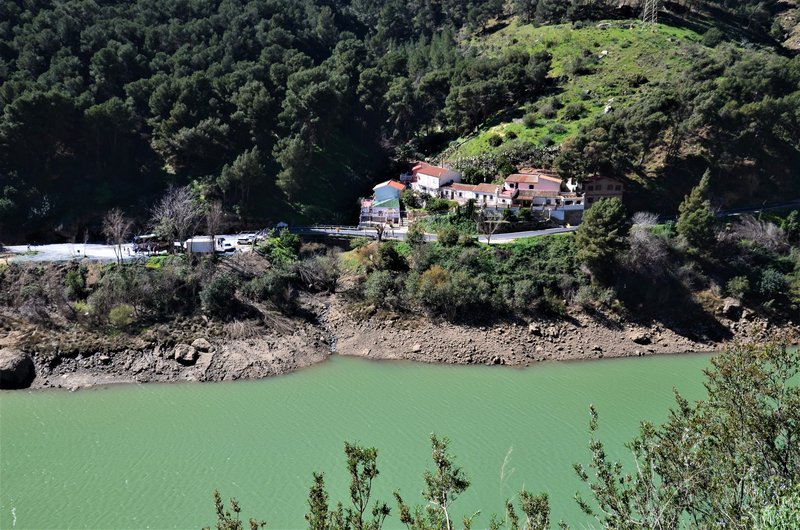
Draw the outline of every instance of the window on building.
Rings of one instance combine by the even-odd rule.
[[[616,185],[615,190],[617,191],[621,191],[621,185]]]
[[[594,189],[595,188],[591,185],[590,185],[588,186],[587,187],[587,191],[593,191]]]

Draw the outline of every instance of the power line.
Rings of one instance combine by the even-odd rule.
[[[653,24],[657,23],[658,19],[658,13],[660,6],[660,0],[644,0],[644,5],[642,15],[642,20],[644,24]]]

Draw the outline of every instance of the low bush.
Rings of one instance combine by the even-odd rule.
[[[277,307],[284,309],[288,308],[294,303],[293,291],[292,286],[297,277],[293,271],[286,267],[273,267],[260,276],[246,283],[242,288],[242,293],[251,300],[259,302],[270,302]]]
[[[70,300],[76,300],[84,298],[86,295],[86,291],[84,271],[78,268],[76,268],[68,271],[65,277],[66,296]]]
[[[748,295],[751,289],[750,282],[746,276],[737,276],[732,278],[726,283],[725,290],[728,295],[736,298],[741,299]]]
[[[573,299],[574,303],[585,308],[588,308],[600,306],[611,307],[616,298],[616,294],[613,288],[609,287],[604,287],[594,284],[583,285],[578,288]]]
[[[371,238],[360,236],[350,240],[349,245],[352,250],[356,250],[361,248],[367,245],[371,242]]]
[[[489,136],[487,140],[488,144],[492,147],[498,147],[503,143],[503,139],[500,135],[494,134],[493,134]]]
[[[538,114],[534,112],[529,112],[524,115],[522,119],[523,124],[528,128],[532,129],[536,127],[538,122]]]
[[[111,309],[108,314],[108,320],[112,327],[119,330],[129,327],[135,320],[134,315],[135,315],[135,311],[134,307],[128,304],[119,304]]]
[[[234,306],[237,283],[236,279],[231,275],[227,273],[222,273],[213,277],[200,292],[200,299],[203,310],[213,316],[220,317],[229,317]]]
[[[447,226],[440,229],[437,233],[437,238],[440,245],[447,247],[451,247],[457,245],[459,241],[459,231],[455,228],[451,226]]]

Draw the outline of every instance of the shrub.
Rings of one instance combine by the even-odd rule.
[[[401,193],[401,201],[406,209],[414,209],[419,208],[419,199],[417,195],[413,190],[406,188]]]
[[[451,247],[457,245],[459,240],[459,234],[458,230],[453,227],[444,227],[437,232],[438,242],[443,246],[447,247]]]
[[[567,132],[567,128],[563,125],[559,123],[555,123],[549,127],[549,133],[557,135],[564,134]]]
[[[576,120],[582,117],[586,109],[582,103],[569,103],[564,110],[564,118],[571,121]]]
[[[260,276],[248,282],[243,286],[242,291],[245,296],[251,300],[262,302],[271,302],[276,306],[280,308],[286,308],[290,306],[293,301],[292,284],[296,280],[296,276],[290,268],[282,267],[273,267]]]
[[[573,302],[585,308],[600,306],[611,307],[616,297],[614,289],[610,287],[607,288],[594,284],[580,286],[574,296]]]
[[[408,269],[408,265],[404,257],[399,254],[396,247],[396,243],[392,242],[383,242],[378,246],[377,261],[376,265],[379,270],[404,271]]]
[[[786,290],[787,284],[784,275],[772,268],[768,268],[763,273],[759,285],[759,293],[766,297],[773,297],[780,294]]]
[[[368,275],[362,287],[362,291],[365,301],[376,306],[385,307],[393,305],[396,301],[396,291],[394,278],[390,272],[378,270],[373,272]]]
[[[524,115],[522,119],[523,124],[528,128],[536,128],[538,120],[538,115],[534,112],[529,112]]]
[[[750,292],[751,288],[748,278],[744,276],[737,276],[730,279],[726,284],[726,291],[728,295],[740,299],[745,297]]]
[[[493,134],[489,136],[487,140],[488,144],[492,147],[498,147],[503,143],[503,139],[500,135],[494,134]]]
[[[71,300],[82,299],[85,295],[85,280],[81,270],[79,269],[71,269],[66,274],[65,278],[66,296]]]
[[[710,27],[704,34],[702,38],[702,42],[704,46],[711,47],[715,47],[721,43],[724,39],[724,34],[719,28],[715,27]]]
[[[426,201],[425,209],[430,213],[445,213],[449,211],[451,206],[450,201],[441,198],[433,197]]]
[[[350,247],[353,251],[361,248],[367,245],[372,241],[369,237],[360,236],[350,240]]]
[[[134,307],[128,304],[120,304],[110,309],[108,316],[109,323],[115,328],[121,330],[131,325],[134,321],[134,314],[135,312]]]
[[[316,291],[326,291],[331,292],[335,291],[339,276],[338,258],[331,256],[317,256],[312,258],[301,261],[295,265],[295,270],[300,280],[306,288]]]
[[[507,132],[506,131],[505,137],[506,139],[511,140],[515,139],[518,137],[517,133],[512,130]]]
[[[551,137],[547,135],[543,136],[540,140],[540,145],[544,146],[545,147],[549,147],[555,144],[555,140]]]
[[[229,315],[234,305],[237,283],[234,277],[226,273],[222,273],[212,278],[200,292],[200,299],[203,310],[214,316],[221,317]]]
[[[555,117],[559,108],[561,108],[560,102],[555,98],[549,98],[542,103],[539,107],[538,111],[541,116],[546,119],[551,119]]]
[[[30,284],[22,287],[20,291],[20,295],[23,300],[28,301],[37,299],[43,297],[43,292],[41,286],[37,284]]]

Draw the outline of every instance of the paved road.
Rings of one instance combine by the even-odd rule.
[[[11,259],[16,262],[29,261],[68,261],[74,259],[88,258],[96,261],[112,262],[116,260],[114,246],[101,244],[51,244],[53,245],[17,246],[6,247],[17,255]],[[311,235],[378,238],[375,229],[349,226],[311,226],[309,227],[292,227],[290,231],[302,235]],[[496,234],[491,237],[492,244],[502,244],[525,238],[571,232],[576,231],[575,227],[569,228],[555,228],[531,231]],[[732,215],[757,214],[764,211],[779,210],[790,208],[800,208],[800,199],[777,205],[754,207],[718,211],[717,216]],[[388,230],[383,234],[384,239],[401,241],[405,239],[408,227],[401,227],[394,230]],[[123,260],[130,260],[145,257],[133,253],[131,245],[123,245]],[[239,235],[219,235],[235,245]],[[426,234],[426,241],[436,241],[436,234]],[[483,243],[487,242],[487,236],[479,236],[478,240]],[[674,217],[661,216],[662,220],[674,219]],[[29,255],[28,250],[33,251]]]

